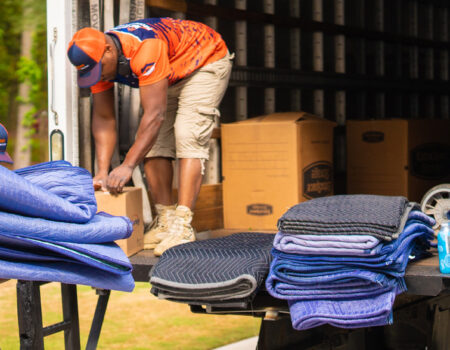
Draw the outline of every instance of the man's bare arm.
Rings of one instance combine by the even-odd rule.
[[[107,181],[107,189],[114,193],[122,191],[124,185],[129,181],[133,170],[144,158],[154,144],[156,140],[158,133],[164,119],[167,106],[167,98],[168,80],[166,79],[150,85],[140,87],[140,91],[141,103],[144,111],[136,136],[136,140],[128,152],[122,164],[111,172]]]
[[[111,160],[117,139],[116,124],[114,108],[114,89],[109,89],[109,90],[94,94],[93,99],[92,131],[95,143],[95,147],[98,166],[98,171],[94,179],[94,187],[98,187],[101,181],[102,187],[106,188],[106,179],[108,175]]]

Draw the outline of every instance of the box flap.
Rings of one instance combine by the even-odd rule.
[[[405,126],[408,122],[408,120],[400,118],[394,118],[390,119],[379,119],[359,120],[349,120],[347,121],[347,125],[351,124],[358,125],[358,124],[363,125],[377,125],[384,126],[392,124],[399,124],[397,125],[405,124]]]
[[[275,113],[262,116],[264,122],[296,122],[301,120],[308,119],[308,114],[304,112],[285,112],[283,113]]]
[[[239,124],[262,123],[260,122],[269,123],[289,123],[306,122],[310,121],[315,122],[319,121],[322,122],[327,122],[333,124],[337,124],[334,122],[326,119],[304,112],[285,112],[281,113],[275,113],[251,118],[233,123],[227,124],[222,125]]]

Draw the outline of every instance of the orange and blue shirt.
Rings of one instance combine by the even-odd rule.
[[[90,88],[93,93],[101,92],[110,89],[114,81],[134,87],[149,85],[167,78],[170,86],[196,70],[208,64],[216,61],[224,57],[228,51],[225,43],[219,34],[209,27],[202,23],[186,20],[180,20],[169,18],[148,18],[117,26],[106,33],[115,36],[120,42],[123,54],[129,61],[132,74],[127,77],[117,75],[113,81],[101,81]]]

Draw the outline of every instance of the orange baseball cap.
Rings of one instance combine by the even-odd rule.
[[[106,41],[105,34],[93,28],[88,27],[80,30],[75,33],[68,47],[68,57],[71,62],[78,70],[78,83],[79,87],[84,88],[91,87],[100,81],[102,70],[101,60],[105,50]]]

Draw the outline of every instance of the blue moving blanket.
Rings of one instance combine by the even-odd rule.
[[[57,163],[61,165],[50,164],[46,166],[41,165],[22,169],[16,172],[11,171],[0,165],[0,209],[13,213],[28,216],[43,218],[51,220],[75,223],[85,223],[93,217],[97,210],[96,202],[90,173],[83,168],[68,166],[66,162]]]
[[[35,256],[41,256],[41,261],[45,259],[47,256],[51,256],[53,261],[58,257],[62,261],[70,262],[87,265],[97,269],[104,270],[116,274],[126,274],[131,272],[132,267],[128,259],[121,249],[114,243],[94,244],[86,244],[62,242],[54,242],[28,237],[0,235],[0,246],[6,248],[20,250],[23,255],[15,260],[31,260],[28,256],[29,251]],[[8,254],[3,254],[0,250],[0,258],[8,258]]]
[[[303,330],[313,328],[325,324],[329,324],[336,327],[345,328],[353,328],[379,326],[392,324],[393,320],[392,309],[395,297],[399,292],[394,289],[376,295],[358,299],[357,301],[353,300],[324,300],[292,301],[288,301],[293,328],[299,330]]]
[[[126,255],[113,241],[129,237],[133,229],[131,221],[126,217],[115,217],[105,213],[96,213],[97,207],[90,173],[84,169],[76,167],[65,161],[44,163],[13,171],[0,166],[0,278],[42,281],[52,281],[73,284],[82,284],[104,289],[112,289],[124,291],[133,291],[134,281],[131,274],[132,267]]]
[[[104,243],[127,238],[131,235],[133,228],[131,221],[126,217],[114,216],[101,212],[97,214],[87,222],[83,224],[52,221],[50,220],[32,217],[28,217],[10,213],[0,212],[0,234],[14,234],[18,232],[23,236],[37,237],[54,241],[58,241],[80,243]]]
[[[16,279],[34,281],[38,281],[59,282],[69,284],[77,284],[91,286],[96,288],[131,292],[134,288],[134,280],[131,273],[125,274],[114,274],[85,265],[59,261],[55,262],[49,262],[29,263],[17,261],[13,261],[0,259],[0,277],[6,279]]]

